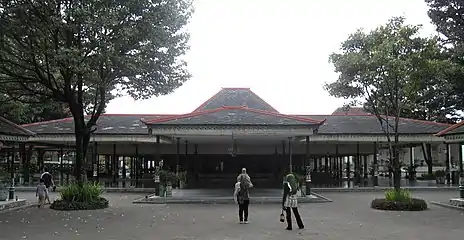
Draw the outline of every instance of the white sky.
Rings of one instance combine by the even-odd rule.
[[[321,1],[303,0],[195,0],[195,13],[188,28],[191,34],[191,49],[185,58],[188,62],[192,78],[172,94],[143,101],[135,101],[129,97],[124,97],[113,100],[107,107],[107,113],[121,113],[174,114],[189,113],[223,87],[248,87],[280,112],[290,114],[329,114],[345,102],[331,97],[323,89],[324,82],[337,80],[337,76],[328,60],[329,54],[338,50],[341,43],[358,28],[371,29],[383,24],[392,16],[405,16],[408,23],[423,24],[423,35],[434,34],[434,29],[427,15],[427,7],[424,0],[327,0]]]

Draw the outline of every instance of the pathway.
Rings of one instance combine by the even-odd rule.
[[[376,196],[381,196],[381,193],[327,193],[326,196],[335,201],[331,203],[318,203],[301,205],[301,211],[307,230],[284,231],[284,225],[278,222],[279,205],[252,205],[251,222],[248,226],[237,224],[236,213],[236,206],[232,205],[135,205],[130,202],[138,195],[126,194],[106,194],[112,205],[108,209],[96,211],[62,212],[45,209],[31,208],[14,212],[0,214],[0,239],[32,239],[37,240],[62,239],[71,240],[78,239],[149,240],[158,239],[162,240],[177,239],[220,240],[226,239],[231,240],[244,239],[248,240],[275,239],[344,239],[348,240],[369,239],[418,239],[422,240],[443,239],[461,239],[464,234],[462,226],[463,212],[430,205],[430,210],[422,212],[383,212],[370,209],[368,204]],[[427,200],[442,201],[454,196],[454,192],[418,192],[414,194]]]

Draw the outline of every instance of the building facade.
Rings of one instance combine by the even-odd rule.
[[[373,115],[361,112],[354,113],[339,111],[329,115],[290,115],[280,113],[248,88],[224,88],[190,113],[177,115],[157,114],[103,114],[97,122],[97,128],[92,137],[87,162],[90,177],[114,183],[124,182],[128,185],[150,186],[154,169],[163,160],[163,168],[178,172],[186,170],[190,187],[218,187],[231,186],[239,170],[245,166],[259,186],[266,187],[278,186],[283,174],[290,171],[299,172],[303,175],[311,171],[313,184],[336,185],[345,180],[369,178],[373,174],[372,170],[389,156],[384,153],[388,143],[377,118]],[[446,124],[408,119],[400,119],[400,143],[403,147],[401,159],[406,165],[428,160],[450,166],[452,157],[457,160],[460,155],[456,144],[451,144],[446,154],[441,150],[444,146],[444,137],[435,135],[451,126]],[[30,146],[49,146],[47,149],[43,148],[38,156],[38,163],[44,165],[43,153],[51,150],[62,169],[64,160],[69,162],[72,154],[67,154],[74,144],[73,118],[29,124],[22,126],[36,134],[27,141]]]

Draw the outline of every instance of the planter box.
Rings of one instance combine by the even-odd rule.
[[[160,190],[160,197],[165,197],[166,195],[166,187],[160,184],[159,186]]]
[[[0,201],[5,201],[9,198],[8,197],[9,192],[7,188],[0,188]]]
[[[436,184],[445,184],[445,179],[446,181],[445,177],[436,177]]]
[[[304,197],[306,197],[306,185],[302,185],[300,191],[299,189],[300,193],[299,196]]]
[[[164,196],[168,197],[172,197],[172,185],[167,185],[166,188],[166,195]]]

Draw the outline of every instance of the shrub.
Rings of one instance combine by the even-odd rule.
[[[65,186],[60,192],[61,200],[76,202],[89,202],[96,199],[100,197],[103,192],[99,184],[97,183],[93,183],[87,182],[82,184],[80,187],[77,183],[73,183]]]
[[[109,206],[108,200],[100,196],[103,192],[99,184],[95,183],[86,182],[81,185],[74,183],[64,186],[60,192],[61,199],[53,202],[50,208],[57,210],[84,210],[101,209]]]
[[[51,209],[58,210],[72,211],[73,210],[90,210],[103,209],[108,207],[109,203],[107,199],[100,197],[98,198],[93,200],[89,202],[77,202],[73,201],[57,200],[52,203],[50,207]]]
[[[436,170],[434,175],[436,176],[434,177],[445,177],[446,175],[446,171],[442,170]]]
[[[430,173],[425,173],[423,174],[419,177],[416,179],[421,180],[435,180],[436,178],[434,174],[433,173],[429,174]]]
[[[173,172],[166,170],[161,170],[159,173],[160,180],[160,184],[164,186],[167,186],[168,183],[174,184],[178,181],[177,176],[175,172]]]
[[[409,201],[389,201],[385,199],[374,199],[371,204],[371,208],[381,210],[398,211],[422,211],[427,209],[428,207],[426,202],[422,199],[411,198]]]
[[[391,201],[406,202],[411,200],[411,194],[409,190],[405,189],[400,189],[398,190],[392,189],[385,191],[385,198],[387,201]]]

